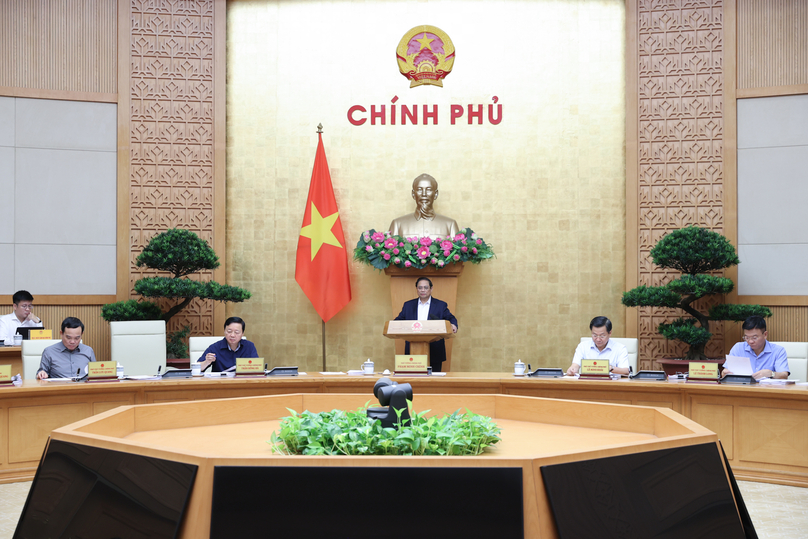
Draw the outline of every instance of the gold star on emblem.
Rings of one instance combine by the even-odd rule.
[[[434,39],[427,38],[426,33],[425,31],[422,38],[415,40],[418,41],[421,45],[421,46],[419,50],[425,48],[425,47],[430,49],[431,51],[431,43]]]
[[[311,239],[311,260],[313,261],[323,244],[327,244],[342,248],[342,246],[332,232],[332,228],[339,215],[338,211],[323,218],[313,202],[312,201],[311,208],[311,223],[301,229],[300,235]]]

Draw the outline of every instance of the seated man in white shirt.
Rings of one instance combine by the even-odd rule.
[[[571,365],[565,374],[572,376],[579,372],[582,359],[608,359],[610,366],[610,372],[617,374],[629,374],[628,352],[624,345],[610,340],[612,329],[612,323],[607,317],[599,316],[592,319],[590,325],[591,339],[581,342],[577,347]]]
[[[41,320],[33,314],[33,297],[27,290],[20,290],[15,293],[12,298],[14,312],[0,317],[0,344],[7,339],[13,339],[18,327],[37,327],[41,326]]]

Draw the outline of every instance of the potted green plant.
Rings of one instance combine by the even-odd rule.
[[[244,289],[211,281],[190,280],[187,276],[204,270],[212,270],[220,266],[218,257],[208,243],[192,231],[181,229],[170,229],[153,237],[135,261],[137,267],[146,267],[170,274],[141,278],[134,283],[134,290],[145,298],[164,298],[176,301],[164,312],[158,303],[148,300],[129,300],[103,305],[101,315],[107,321],[163,320],[167,322],[196,298],[225,302],[243,302],[251,297],[251,293]],[[191,329],[187,326],[167,335],[167,356],[188,358],[188,349],[184,339]]]
[[[739,260],[735,248],[723,235],[704,228],[690,226],[668,233],[650,251],[651,260],[658,266],[679,271],[682,275],[661,286],[650,286],[642,285],[624,293],[621,302],[628,307],[660,307],[681,309],[691,317],[681,317],[669,323],[661,323],[657,329],[666,339],[682,341],[690,346],[684,361],[706,361],[705,347],[712,337],[709,323],[720,321],[742,321],[753,315],[771,317],[771,312],[766,306],[746,304],[719,304],[712,306],[706,314],[695,307],[694,303],[705,297],[730,293],[734,288],[733,280],[713,273],[738,264]]]

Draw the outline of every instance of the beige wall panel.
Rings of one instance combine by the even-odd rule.
[[[479,266],[468,266],[459,281],[456,313],[461,327],[453,346],[453,371],[503,371],[519,358],[536,366],[566,366],[593,316],[607,314],[615,323],[615,335],[625,335],[625,311],[619,300],[625,284],[624,125],[624,2],[605,0],[581,4],[558,2],[501,2],[493,19],[490,4],[475,2],[232,2],[228,4],[227,245],[228,283],[251,289],[254,298],[245,304],[227,306],[227,313],[247,318],[247,334],[271,365],[296,364],[309,371],[322,369],[321,321],[294,280],[295,252],[317,144],[316,125],[324,123],[323,137],[348,249],[352,250],[361,232],[369,228],[386,230],[393,218],[412,210],[411,181],[423,171],[435,175],[441,187],[436,209],[492,242],[498,257]],[[390,314],[390,278],[351,261],[352,302],[326,325],[327,362],[330,369],[348,369],[371,357],[380,369],[392,367],[394,344],[380,334]],[[410,88],[394,61],[395,46],[407,30],[425,22],[448,32],[457,50],[457,60],[443,87]],[[353,105],[390,107],[395,96],[398,105],[439,106],[439,125],[350,125],[346,112]],[[448,121],[450,104],[493,106],[495,96],[504,109],[501,124],[468,125],[465,117],[454,126]],[[362,35],[360,48],[348,47],[348,35]],[[489,35],[509,36],[507,40],[491,42]]]
[[[73,423],[90,415],[90,405],[86,403],[62,404],[58,406],[49,405],[9,407],[8,412],[9,429],[8,452],[8,463],[14,463],[37,461],[41,456],[44,449],[44,442],[52,430]]]
[[[808,410],[789,410],[757,407],[755,408],[738,406],[739,429],[749,434],[739,440],[738,460],[744,461],[806,467],[807,463],[805,456],[808,452],[808,431],[804,427],[808,418]]]
[[[703,402],[698,399],[694,399],[691,403],[691,417],[694,421],[716,433],[720,440],[729,459],[733,459],[734,442],[733,413],[733,406]]]
[[[85,330],[82,341],[90,346],[99,360],[108,360],[110,356],[110,335],[109,324],[101,318],[101,305],[43,305],[36,301],[36,291],[31,291],[35,298],[34,309],[35,314],[41,318],[46,329],[51,329],[55,339],[59,339],[59,333],[62,321],[69,316],[78,317],[85,325]],[[13,308],[11,304],[0,305],[0,314],[6,314],[12,312]]]
[[[738,78],[737,85],[739,89],[785,86],[808,83],[808,2],[796,0],[737,0],[737,74]]]
[[[51,90],[70,92],[89,92],[110,94],[117,92],[117,22],[117,0],[17,0],[0,2],[0,68],[0,87]]]
[[[629,184],[637,183],[637,191],[627,193],[628,214],[637,214],[637,230],[627,230],[627,242],[638,246],[626,263],[636,266],[637,283],[627,283],[627,287],[663,284],[680,274],[659,269],[650,259],[649,250],[668,232],[689,225],[698,225],[724,233],[723,122],[724,49],[723,36],[723,1],[705,0],[696,3],[686,0],[672,0],[662,3],[645,0],[629,0],[627,19],[632,25],[627,29],[628,39],[627,62],[636,62],[637,68],[627,70],[627,105],[637,111],[637,124],[627,126],[627,147],[637,150],[626,158],[633,163],[626,170],[636,171],[637,178],[626,179]],[[686,344],[668,341],[657,332],[658,325],[683,315],[680,310],[649,308],[639,308],[636,334],[640,340],[639,353],[640,369],[653,368],[653,360],[662,357],[682,357],[686,351]],[[710,329],[714,336],[706,351],[709,356],[721,355],[723,348],[723,324],[713,324]],[[698,307],[705,310],[710,306],[702,304]]]

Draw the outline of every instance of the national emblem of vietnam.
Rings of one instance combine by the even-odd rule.
[[[448,35],[437,27],[426,25],[414,27],[404,34],[397,48],[397,60],[401,74],[411,81],[410,88],[426,84],[443,87],[442,79],[451,72],[455,57],[455,49],[451,40]]]

